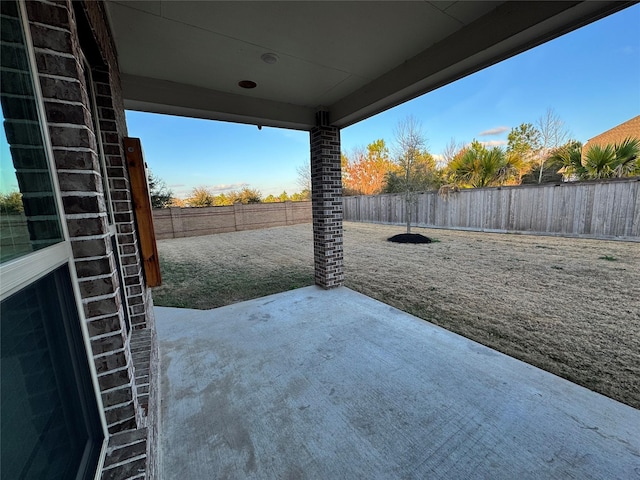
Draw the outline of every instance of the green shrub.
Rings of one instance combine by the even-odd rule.
[[[0,212],[4,215],[13,215],[22,214],[24,211],[24,207],[22,201],[22,194],[17,191],[6,193],[0,193]]]

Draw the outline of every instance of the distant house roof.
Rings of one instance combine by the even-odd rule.
[[[640,139],[640,115],[639,115],[588,140],[583,147],[583,153],[585,148],[589,148],[595,145],[599,145],[603,146],[609,144],[616,144],[620,143],[629,137]]]

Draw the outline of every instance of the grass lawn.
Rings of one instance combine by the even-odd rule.
[[[402,231],[402,227],[367,224],[345,223],[345,261],[346,286],[474,340],[640,409],[640,243],[420,229],[413,230],[435,239],[435,243],[418,245],[389,243],[386,238]],[[155,305],[207,309],[313,284],[313,253],[311,224],[159,241],[158,246],[164,285],[153,291]]]

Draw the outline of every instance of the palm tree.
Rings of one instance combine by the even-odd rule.
[[[600,145],[593,145],[586,153],[582,163],[586,171],[586,177],[590,179],[612,178],[616,177],[618,178],[640,174],[640,139],[628,138],[619,144],[602,146]]]
[[[549,159],[552,163],[560,163],[564,166],[559,170],[566,178],[576,180],[581,180],[587,177],[587,171],[582,162],[582,143],[578,141],[571,141],[563,146],[555,150],[551,155]]]
[[[506,185],[521,185],[523,176],[531,170],[531,162],[521,155],[515,154],[510,154],[509,152],[505,152],[506,165],[502,168],[507,175],[504,176],[501,184]]]
[[[614,147],[610,145],[603,146],[599,145],[594,145],[586,152],[583,163],[586,173],[586,177],[590,179],[597,179],[610,178],[615,176],[616,154]]]
[[[459,154],[449,163],[448,167],[452,180],[456,183],[472,187],[484,187],[502,185],[519,175],[519,167],[515,157],[506,155],[503,149],[496,147],[488,149],[475,139],[472,144]]]
[[[614,169],[617,177],[640,175],[640,139],[627,137],[621,144],[615,145],[616,157],[616,165]]]

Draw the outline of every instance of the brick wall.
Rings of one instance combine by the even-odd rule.
[[[265,228],[311,222],[311,202],[284,202],[280,203],[250,204],[246,205],[239,204],[231,206],[180,208],[176,207],[153,210],[153,216],[156,239],[177,238]]]
[[[336,127],[327,125],[326,113],[321,111],[318,117],[318,126],[310,131],[311,156],[312,208],[314,239],[314,254],[315,280],[316,284],[324,288],[331,288],[341,286],[344,280],[343,265],[342,194],[340,136],[340,130]]]
[[[153,328],[151,296],[144,282],[128,182],[128,174],[122,153],[122,137],[127,134],[115,52],[100,2],[33,1],[26,4],[49,131],[64,208],[64,216],[69,232],[78,280],[109,432],[114,440],[110,445],[104,478],[126,478],[143,475],[139,468],[148,462],[147,455],[139,452],[147,449],[146,408],[147,390],[137,386],[134,358],[131,352],[128,319],[133,329]],[[103,152],[116,231],[114,240],[107,203],[109,199],[104,190],[100,156]],[[136,430],[136,441],[128,445],[115,440],[117,434]],[[82,51],[89,62],[94,85],[88,85]],[[94,89],[97,106],[97,113],[90,96],[90,86]],[[99,125],[103,151],[99,147],[96,125]],[[155,346],[147,345],[147,356]],[[137,357],[145,356],[138,350]]]
[[[122,139],[126,134],[126,125],[120,123],[117,118],[124,122],[124,116],[116,114],[116,108],[112,98],[121,96],[120,91],[116,96],[112,92],[109,73],[101,69],[94,69],[93,78],[96,88],[96,98],[100,128],[109,184],[110,195],[117,232],[117,240],[122,268],[126,293],[128,312],[132,328],[145,328],[150,317],[147,312],[152,312],[146,294],[141,259],[138,246],[138,240],[135,230],[135,220],[131,198],[129,178],[122,148]]]

